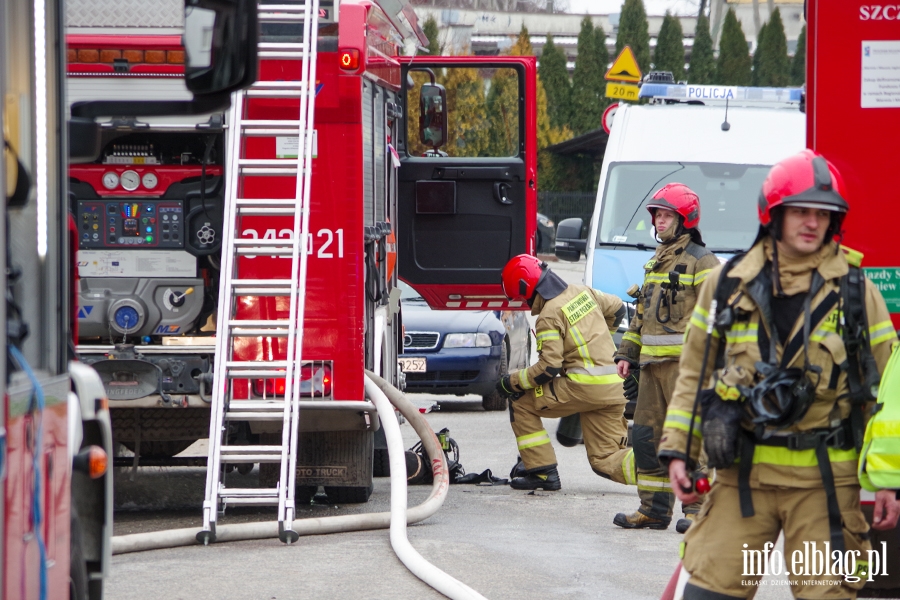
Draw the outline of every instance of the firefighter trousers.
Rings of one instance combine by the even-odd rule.
[[[523,464],[530,473],[557,465],[557,459],[548,434],[540,418],[557,418],[579,413],[581,421],[584,443],[592,469],[599,475],[620,483],[626,483],[622,465],[627,449],[627,422],[624,417],[625,400],[619,383],[591,385],[577,383],[559,376],[550,383],[528,391],[520,399],[510,402],[511,423]]]
[[[678,375],[679,365],[678,361],[645,364],[641,369],[637,402],[634,415],[632,433],[632,442],[638,491],[641,502],[640,512],[646,515],[668,521],[672,517],[675,499],[668,476],[668,470],[660,464],[657,454],[669,401],[673,394]],[[700,502],[682,507],[685,514],[699,512]]]
[[[828,560],[828,571],[825,566],[830,546],[830,530],[825,492],[821,487],[809,489],[768,486],[752,489],[753,517],[742,518],[738,487],[715,482],[697,518],[685,535],[683,565],[691,576],[683,600],[745,598],[754,598],[763,574],[788,576],[789,587],[795,598],[814,599],[854,599],[867,578],[863,571],[882,572],[885,568],[880,550],[869,554],[868,525],[860,509],[858,486],[840,486],[835,489],[843,523],[844,545],[840,574],[836,574],[834,557]],[[774,546],[782,531],[784,535],[783,552]]]

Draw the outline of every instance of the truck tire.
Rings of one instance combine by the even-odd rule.
[[[172,440],[168,441],[142,441],[140,456],[146,458],[170,458],[180,453],[192,445],[197,440]],[[119,442],[133,453],[135,446],[133,441],[124,440]]]
[[[84,558],[83,537],[80,522],[77,515],[77,512],[73,509],[71,513],[70,530],[70,557],[69,586],[70,592],[69,596],[71,600],[88,600],[88,582],[86,562]]]
[[[482,396],[482,406],[485,411],[501,411],[507,409],[507,399],[496,390],[492,390],[489,394]],[[500,376],[501,378],[508,373],[508,353],[507,346],[508,340],[504,339],[501,349],[500,366]]]
[[[366,503],[371,495],[374,487],[370,485],[369,487],[332,487],[326,486],[324,489],[330,503],[339,504]]]

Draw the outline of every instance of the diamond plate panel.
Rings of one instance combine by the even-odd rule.
[[[66,5],[67,27],[121,27],[164,28],[183,27],[184,0],[67,0]]]

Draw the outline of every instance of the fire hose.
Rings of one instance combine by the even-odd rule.
[[[482,595],[445,573],[424,559],[409,543],[406,532],[407,523],[418,523],[434,514],[443,503],[449,488],[449,476],[442,449],[433,431],[415,406],[398,390],[370,371],[366,371],[365,391],[375,405],[384,427],[388,445],[391,476],[391,512],[299,519],[293,521],[292,529],[302,536],[390,528],[391,545],[398,557],[413,574],[438,591],[453,599],[485,599]],[[407,508],[407,495],[405,453],[399,427],[391,405],[397,408],[412,426],[420,438],[427,453],[432,459],[434,478],[431,493],[421,504],[411,508]],[[112,551],[114,555],[158,549],[197,545],[195,527],[112,537]],[[278,538],[278,525],[272,522],[222,525],[216,528],[216,542]]]

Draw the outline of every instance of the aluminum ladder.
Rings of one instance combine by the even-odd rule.
[[[259,23],[302,23],[303,37],[300,43],[258,43],[258,58],[302,61],[299,81],[260,81],[233,95],[227,138],[227,184],[224,212],[216,343],[205,498],[203,505],[203,526],[196,539],[205,544],[215,541],[216,516],[228,505],[278,505],[279,538],[286,543],[295,542],[300,536],[293,530],[300,392],[307,263],[306,247],[309,233],[309,203],[311,178],[319,0],[293,4],[259,4]],[[229,488],[224,485],[224,464],[279,463],[280,475],[276,488]],[[282,422],[281,445],[228,445],[228,421]],[[237,238],[241,216],[293,216],[293,235],[291,239],[262,240]],[[286,360],[261,362],[233,360],[234,339],[257,336],[286,338]],[[246,296],[290,297],[288,320],[255,320],[237,319],[238,298]],[[291,279],[240,279],[237,268],[240,256],[270,256],[291,257]],[[250,199],[242,197],[244,176],[296,177],[296,197],[285,199]],[[300,110],[297,120],[253,120],[245,118],[248,98],[299,98]],[[293,136],[298,139],[298,158],[264,159],[245,157],[245,140],[250,137],[268,137]],[[255,400],[233,398],[234,380],[285,379],[284,398]]]

